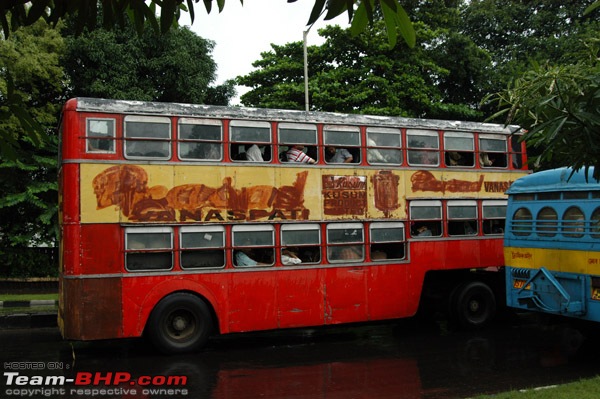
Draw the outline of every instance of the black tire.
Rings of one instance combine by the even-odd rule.
[[[471,329],[477,329],[482,328],[490,323],[494,318],[496,311],[496,302],[494,293],[489,286],[481,282],[475,281],[463,285],[453,294],[453,307],[455,319],[462,328]]]
[[[166,297],[159,302],[150,315],[147,326],[147,333],[154,346],[163,353],[170,354],[189,352],[197,350],[204,346],[213,330],[213,321],[208,307],[203,300],[194,295],[186,293],[176,293]]]

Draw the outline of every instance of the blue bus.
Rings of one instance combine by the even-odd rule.
[[[575,171],[570,168],[560,168],[532,174],[516,180],[507,191],[508,196],[504,244],[506,276],[507,305],[512,308],[523,309],[593,321],[600,321],[600,183],[593,178],[593,168]]]

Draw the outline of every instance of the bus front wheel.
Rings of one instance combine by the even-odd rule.
[[[157,349],[164,353],[170,354],[194,351],[205,345],[213,328],[213,321],[207,305],[203,300],[194,295],[186,293],[177,293],[166,297],[159,302],[152,312],[148,321],[148,334],[151,341]]]
[[[496,309],[496,303],[495,296],[491,288],[487,284],[477,281],[472,281],[461,286],[452,294],[453,300],[452,299],[454,317],[460,326],[464,328],[471,329],[481,328],[489,324],[494,317]]]

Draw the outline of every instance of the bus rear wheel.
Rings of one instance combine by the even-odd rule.
[[[496,308],[496,303],[495,296],[491,288],[483,282],[473,281],[458,287],[452,296],[452,303],[454,319],[462,327],[468,329],[475,329],[482,328],[489,324],[495,316]]]
[[[207,305],[203,300],[194,295],[186,293],[177,293],[166,297],[159,302],[152,312],[148,321],[148,334],[151,341],[157,349],[166,354],[182,353],[197,350],[205,345],[213,329],[213,321]]]

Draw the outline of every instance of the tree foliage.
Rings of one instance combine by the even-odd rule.
[[[11,84],[11,95],[28,110],[35,120],[48,136],[45,140],[35,139],[22,133],[29,126],[23,126],[21,119],[11,113],[5,102],[0,105],[0,112],[8,116],[0,119],[0,129],[16,144],[14,158],[1,157],[0,162],[0,219],[2,223],[0,230],[0,251],[5,252],[15,248],[24,249],[33,245],[54,245],[57,232],[56,216],[57,208],[57,137],[55,133],[60,106],[63,101],[63,90],[64,74],[59,62],[59,55],[63,50],[64,44],[58,30],[49,28],[45,22],[40,21],[16,32],[9,39],[0,41],[0,91],[4,99]]]
[[[65,68],[70,79],[70,96],[80,96],[147,101],[206,103],[218,105],[226,105],[235,93],[233,85],[229,82],[220,87],[210,87],[216,77],[216,64],[210,54],[215,44],[198,36],[186,27],[179,27],[162,35],[148,28],[140,35],[136,35],[133,27],[126,23],[121,30],[109,30],[98,28],[76,36],[71,29],[67,39],[67,48],[63,61]]]
[[[188,12],[193,23],[195,16],[194,6],[201,0],[153,0],[149,1],[129,0],[106,0],[102,1],[90,0],[71,1],[67,0],[39,0],[21,1],[15,0],[0,6],[0,21],[5,36],[22,26],[27,26],[42,18],[52,24],[71,16],[75,16],[77,32],[96,28],[98,16],[102,15],[102,26],[106,29],[112,29],[117,21],[123,27],[128,19],[141,34],[149,24],[156,31],[167,32],[177,24],[182,12]],[[325,13],[325,20],[333,19],[343,13],[347,13],[352,25],[353,34],[362,33],[368,24],[373,22],[375,13],[383,14],[391,48],[395,45],[398,36],[402,37],[410,47],[414,45],[415,38],[413,29],[405,11],[397,0],[315,0],[307,25],[312,25]],[[224,8],[226,0],[202,0],[205,10],[210,13],[215,2],[220,13]],[[289,4],[297,0],[288,0]]]
[[[491,97],[497,104],[501,110],[498,115],[505,115],[507,123],[515,122],[529,129],[524,138],[529,145],[539,149],[535,161],[546,166],[570,166],[576,169],[594,167],[594,178],[600,180],[600,41],[596,38],[588,42],[588,56],[580,56],[574,64],[556,65],[550,64],[538,65],[513,82],[511,86]]]
[[[489,56],[473,44],[469,38],[451,30],[459,21],[457,7],[449,7],[441,0],[415,1],[406,6],[414,23],[418,45],[411,49],[403,42],[390,49],[386,37],[384,20],[377,22],[363,35],[355,36],[350,29],[330,26],[318,31],[326,39],[324,45],[308,47],[309,90],[311,110],[438,118],[479,119],[482,115],[476,110],[481,94],[477,83],[486,77],[485,67],[489,64]],[[238,78],[238,83],[252,88],[240,98],[246,106],[304,109],[303,62],[302,43],[295,42],[280,46],[272,45],[272,51],[261,53],[262,58],[254,63],[255,70],[244,76]]]

